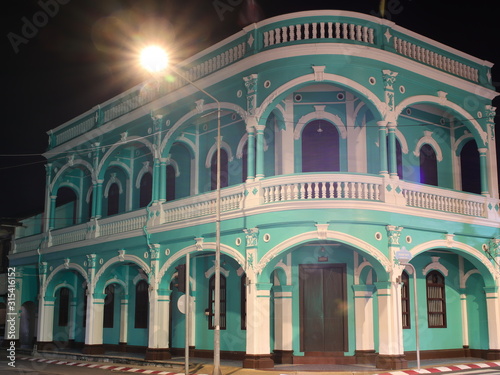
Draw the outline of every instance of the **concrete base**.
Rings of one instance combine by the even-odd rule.
[[[356,364],[372,364],[372,365],[376,363],[377,355],[377,353],[373,350],[356,350],[355,352]]]
[[[255,355],[246,354],[244,359],[243,362],[243,368],[261,369],[266,368],[273,368],[274,366],[274,362],[271,357],[271,354],[267,354]]]
[[[273,359],[275,363],[282,364],[293,364],[293,350],[274,350]]]
[[[408,362],[404,355],[378,355],[376,359],[376,367],[381,369],[398,370],[403,369],[408,367]]]
[[[172,357],[171,353],[169,348],[146,348],[145,360],[164,360],[171,359]]]
[[[104,354],[105,352],[104,346],[102,344],[92,345],[87,345],[87,344],[83,347],[82,352],[84,354],[89,354],[93,355],[98,354]]]
[[[490,360],[499,360],[500,358],[500,350],[498,349],[490,349],[486,351],[486,354],[485,359]]]

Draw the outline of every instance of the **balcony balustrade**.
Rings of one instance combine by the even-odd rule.
[[[348,202],[351,209],[367,209],[366,202],[372,202],[370,209],[392,212],[397,208],[399,212],[420,216],[426,213],[416,213],[415,209],[421,210],[445,220],[469,222],[471,218],[485,220],[483,224],[490,221],[492,226],[498,222],[499,201],[485,196],[392,179],[377,175],[334,173],[309,173],[270,177],[254,182],[224,188],[221,192],[221,210],[223,220],[253,214],[251,210],[265,210],[310,209],[312,202],[330,202],[335,209],[335,202]],[[117,235],[137,235],[146,228],[150,230],[163,226],[164,230],[210,222],[214,220],[216,209],[216,192],[209,192],[195,196],[157,204],[150,207],[100,219],[93,219],[89,222],[15,240],[14,253],[19,253],[61,246],[71,247],[87,240],[103,239]],[[389,194],[399,194],[401,198],[396,205]]]

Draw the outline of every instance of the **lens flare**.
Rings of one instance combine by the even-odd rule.
[[[153,73],[161,72],[167,67],[168,63],[168,56],[164,49],[158,46],[150,46],[143,49],[140,56],[140,61],[142,66],[147,70]]]

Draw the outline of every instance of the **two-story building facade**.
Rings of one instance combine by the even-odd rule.
[[[274,363],[376,363],[379,368],[402,368],[415,354],[416,317],[414,307],[417,298],[421,357],[479,356],[500,359],[499,212],[493,98],[491,64],[397,26],[388,20],[346,11],[312,11],[279,16],[253,24],[177,66],[194,85],[169,71],[114,98],[49,132],[46,173],[46,201],[44,214],[24,221],[9,262],[17,271],[17,306],[23,306],[17,330],[36,339],[39,351],[62,346],[81,347],[85,354],[116,350],[145,352],[146,358],[165,359],[184,350],[186,298],[178,280],[179,266],[190,260],[189,309],[192,322],[188,342],[194,356],[211,356],[214,345],[215,248],[221,248],[220,319],[222,356],[241,358],[245,367],[272,367]],[[217,153],[220,148],[220,190],[217,189]],[[405,256],[415,268],[416,274],[402,264]],[[36,328],[22,330],[36,317]]]

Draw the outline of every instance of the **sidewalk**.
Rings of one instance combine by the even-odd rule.
[[[416,370],[416,361],[409,361],[409,369],[390,371],[378,369],[371,365],[316,365],[312,364],[304,365],[281,365],[277,364],[274,368],[258,370],[242,368],[240,361],[221,360],[221,371],[223,375],[298,375],[310,373],[330,373],[336,375],[411,375],[450,372],[450,371],[493,367],[500,366],[500,361],[486,361],[480,358],[450,358],[452,359],[421,360],[421,371]],[[185,374],[184,357],[176,357],[166,361],[146,361],[140,357],[130,353],[125,358],[123,353],[106,353],[106,356],[94,356],[73,352],[41,352],[34,355],[18,354],[18,360],[72,366],[105,369],[130,373],[141,373],[159,375],[168,375]],[[209,358],[190,358],[190,374],[203,375],[211,374],[213,370],[213,360]]]

